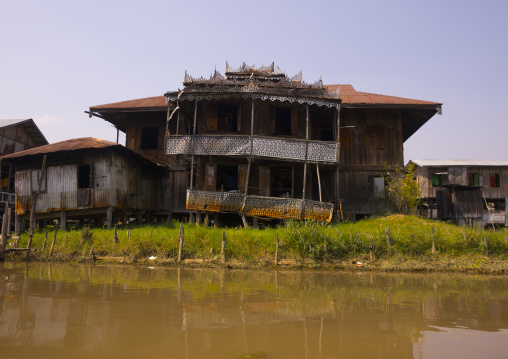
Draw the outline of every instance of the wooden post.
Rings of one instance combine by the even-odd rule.
[[[200,225],[202,220],[202,215],[201,211],[197,211],[196,214],[196,225]]]
[[[389,229],[386,229],[385,231],[387,243],[388,253],[389,256],[391,256],[391,240],[390,236]]]
[[[432,254],[436,253],[435,246],[435,242],[434,229],[435,228],[431,227],[432,241],[432,247],[431,252]]]
[[[184,232],[184,228],[181,222],[180,225],[179,236],[179,240],[178,259],[178,263],[182,263],[181,262],[183,258],[182,253],[183,255],[183,250]]]
[[[309,106],[307,103],[306,108],[306,133],[305,154],[305,158],[304,169],[303,182],[302,197],[302,201],[300,213],[300,219],[303,220],[304,218],[304,212],[306,192],[307,167],[308,148],[309,134],[310,131],[309,126]]]
[[[15,215],[15,236],[20,236],[22,228],[22,217],[19,215]]]
[[[222,236],[221,253],[221,259],[222,263],[225,263],[226,261],[225,247],[226,245],[226,238],[225,231],[223,231]]]
[[[62,230],[66,230],[66,212],[67,211],[63,210],[61,211],[60,212],[60,227]]]
[[[485,236],[483,242],[485,255],[487,256],[489,255],[488,248],[488,238],[486,237]]]
[[[127,238],[130,239],[130,230],[127,230]]]
[[[114,244],[118,243],[119,241],[117,234],[117,223],[115,223],[114,230]]]
[[[137,223],[138,225],[142,225],[142,216],[143,215],[139,214],[137,216]]]
[[[317,176],[318,183],[319,195],[319,201],[322,202],[322,192],[320,176],[319,165],[320,164],[316,164]]]
[[[148,238],[152,238],[152,233],[153,229],[151,227],[150,232],[150,237]]]
[[[52,242],[52,246],[51,244],[49,255],[52,256],[56,240],[58,229],[58,224],[55,224],[55,228],[54,235]]]
[[[277,266],[279,261],[279,241],[278,232],[276,235],[276,243],[275,254],[275,258],[274,262],[275,266]]]
[[[217,212],[215,212],[214,215],[214,228],[218,228],[219,226],[219,217]]]
[[[113,214],[113,207],[108,207],[107,210],[107,228],[108,230],[112,228]]]
[[[46,229],[44,238],[42,246],[42,251],[44,251],[46,246],[47,240],[48,230]]]
[[[39,195],[45,173],[47,160],[47,156],[45,155],[44,154],[43,160],[41,174],[40,178],[39,178],[37,190],[35,194],[33,194],[32,199],[32,207],[30,215],[30,219],[29,236],[27,248],[30,249],[31,247],[34,232],[35,218],[35,213],[37,200]]]
[[[208,228],[210,223],[209,213],[207,211],[205,215],[204,224],[205,228]]]
[[[252,227],[255,229],[259,229],[259,219],[257,217],[253,217],[253,222]]]
[[[194,117],[193,127],[192,142],[192,152],[191,163],[190,184],[190,189],[192,192],[193,188],[194,166],[194,161],[195,141],[196,127],[197,117],[197,113],[198,101],[196,98],[195,102]],[[190,211],[189,218],[189,223],[193,224],[193,213],[194,212]]]

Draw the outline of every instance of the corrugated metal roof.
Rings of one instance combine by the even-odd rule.
[[[64,151],[70,151],[84,149],[94,149],[110,147],[116,146],[123,147],[122,145],[108,141],[103,140],[89,137],[85,138],[81,138],[68,140],[55,143],[22,151],[7,155],[2,157],[2,159],[9,159],[22,157],[41,154],[52,153]]]
[[[340,98],[343,104],[353,104],[358,105],[362,104],[371,105],[435,105],[433,106],[441,105],[441,103],[391,96],[362,92],[357,92],[351,84],[341,85],[336,84],[334,85],[324,85],[328,90],[330,92],[335,92],[340,87]],[[125,101],[89,107],[91,111],[112,110],[140,109],[163,110],[167,109],[167,104],[165,101],[165,96],[156,96],[154,97],[144,98]]]
[[[0,119],[0,129],[9,127],[13,126],[22,125],[35,142],[37,146],[43,146],[49,144],[45,137],[32,119]]]
[[[488,166],[493,167],[508,166],[508,160],[467,160],[458,159],[454,160],[410,160],[408,163],[412,162],[416,165],[422,167],[439,167],[462,166],[471,167]]]
[[[167,110],[167,104],[165,100],[165,96],[156,96],[152,97],[130,100],[107,104],[94,106],[90,107],[90,110],[96,111],[105,110],[116,110],[123,109],[121,110],[130,109],[138,109]]]
[[[369,93],[356,91],[353,86],[348,84],[342,85],[334,84],[336,85],[325,85],[328,89],[329,92],[334,92],[340,87],[340,98],[343,104],[353,104],[357,105],[361,104],[372,105],[443,105],[440,103],[420,100],[391,96]]]

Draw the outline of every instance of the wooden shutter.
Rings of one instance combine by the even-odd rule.
[[[245,186],[247,177],[247,173],[248,165],[238,165],[238,189],[240,193],[244,194],[245,192]]]
[[[208,191],[216,191],[216,172],[217,172],[215,164],[208,164],[206,165],[205,184],[205,190]]]
[[[208,103],[207,110],[207,129],[217,131],[217,123],[218,111],[218,107],[216,103]]]
[[[298,109],[294,107],[292,108],[291,109],[291,135],[293,136],[297,134],[298,130]]]
[[[237,127],[236,131],[239,132],[241,131],[242,120],[241,111],[241,107],[242,106],[238,105],[237,116]]]
[[[263,196],[270,196],[270,167],[268,166],[260,166],[259,169],[259,187],[260,195]]]

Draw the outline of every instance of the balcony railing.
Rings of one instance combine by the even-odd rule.
[[[324,141],[309,141],[297,139],[257,136],[252,136],[252,155],[251,152],[251,141],[250,136],[232,135],[195,135],[194,154],[192,150],[192,136],[188,135],[183,136],[179,135],[166,136],[165,154],[170,155],[185,154],[189,155],[193,154],[198,155],[253,156],[277,158],[291,160],[306,160],[306,151],[307,153],[307,160],[313,162],[329,162],[336,163],[338,160],[338,142]]]
[[[320,221],[331,221],[333,214],[333,204],[329,203],[325,203],[309,200],[273,197],[268,197],[245,195],[239,193],[193,190],[187,190],[186,209],[216,212],[236,212],[250,216],[266,217],[286,219],[308,219]]]

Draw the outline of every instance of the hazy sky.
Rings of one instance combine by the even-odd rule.
[[[224,74],[226,60],[235,67],[245,62],[250,65],[269,65],[272,61],[291,76],[303,70],[303,81],[313,82],[322,77],[325,84],[352,84],[356,90],[444,103],[443,116],[436,115],[405,143],[405,161],[416,159],[508,159],[508,112],[505,106],[508,96],[508,1],[360,1],[206,1],[50,1],[0,0],[0,119],[33,118],[50,142],[89,136],[115,141],[116,129],[98,117],[90,118],[84,113],[90,106],[163,94],[167,91],[181,88],[186,68],[192,76],[209,76],[215,68]]]

